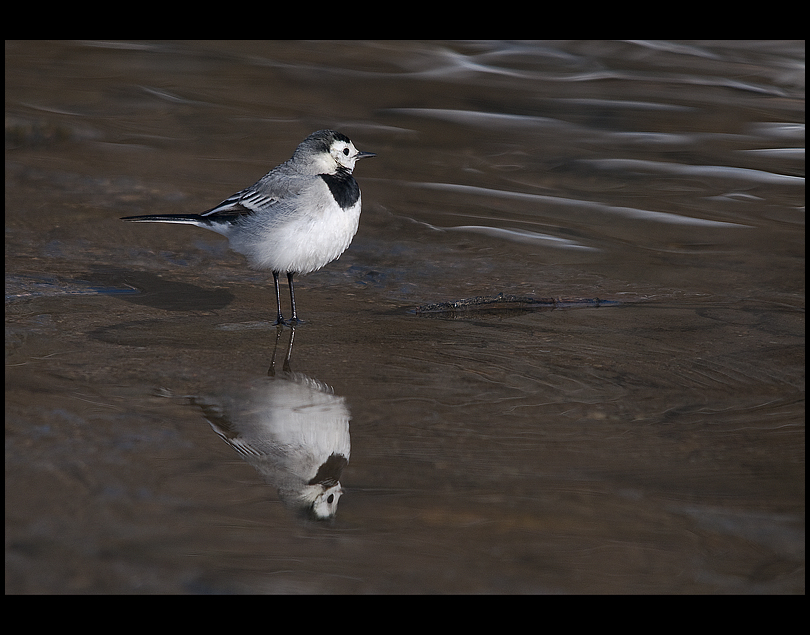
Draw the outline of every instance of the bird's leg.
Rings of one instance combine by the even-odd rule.
[[[277,303],[277,318],[276,325],[284,324],[284,321],[282,313],[280,296],[279,279],[279,271],[273,271],[274,284]]]
[[[290,295],[292,316],[290,320],[291,324],[295,324],[299,323],[297,316],[294,291],[294,285],[293,280],[294,272],[287,272],[287,276]]]

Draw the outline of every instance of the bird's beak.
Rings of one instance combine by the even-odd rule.
[[[359,152],[355,155],[355,159],[368,158],[376,156],[376,153],[357,151]]]

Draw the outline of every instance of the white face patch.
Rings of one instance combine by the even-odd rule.
[[[335,140],[330,147],[330,153],[338,165],[346,168],[350,171],[354,169],[358,153],[358,152],[352,143],[340,140]]]

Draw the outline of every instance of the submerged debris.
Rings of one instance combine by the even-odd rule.
[[[616,301],[606,300],[597,298],[581,299],[551,298],[540,298],[529,296],[508,295],[500,293],[496,296],[480,296],[452,301],[421,305],[415,308],[414,312],[418,315],[453,314],[461,312],[480,311],[517,310],[549,310],[574,307],[589,307],[610,306],[620,304]]]

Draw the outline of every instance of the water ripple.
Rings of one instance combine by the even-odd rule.
[[[393,114],[397,114],[428,117],[448,121],[459,124],[489,126],[494,125],[519,126],[524,127],[528,125],[550,127],[557,130],[573,125],[558,119],[536,116],[457,109],[417,108],[390,108],[386,110]]]
[[[572,240],[562,238],[546,234],[513,228],[502,228],[479,225],[446,227],[441,229],[453,231],[463,231],[483,234],[492,237],[510,240],[523,243],[540,244],[545,246],[579,250],[594,251],[598,251],[598,249],[580,244]]]
[[[612,158],[610,159],[583,159],[582,162],[607,169],[634,170],[672,174],[683,176],[693,176],[717,178],[728,178],[758,183],[801,185],[805,184],[805,178],[801,177],[772,173],[754,169],[715,165],[691,165],[635,159],[628,159]]]
[[[663,223],[707,227],[725,228],[734,227],[741,228],[750,226],[742,224],[691,217],[670,213],[620,206],[613,206],[597,202],[544,195],[508,191],[465,185],[446,183],[426,183],[411,183],[411,185],[428,189],[462,192],[476,196],[487,196],[516,199],[548,204],[553,204],[610,214],[616,214],[627,218],[640,219]]]

